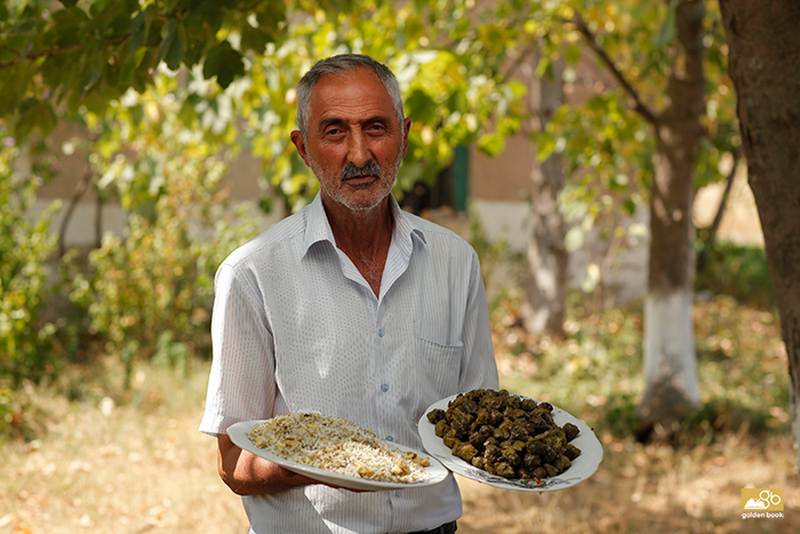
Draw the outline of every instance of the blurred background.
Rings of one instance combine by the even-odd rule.
[[[0,480],[0,533],[145,532],[245,532],[247,523],[239,501],[216,477],[215,440],[198,433],[211,354],[209,329],[215,269],[229,252],[311,201],[318,186],[288,139],[295,126],[295,85],[316,60],[343,52],[365,53],[391,66],[399,80],[412,126],[408,153],[394,191],[402,207],[462,234],[481,255],[502,387],[561,407],[591,425],[605,449],[598,474],[572,489],[543,494],[503,491],[461,479],[466,510],[459,533],[575,532],[730,533],[744,531],[739,490],[746,487],[784,488],[786,517],[753,526],[758,532],[796,532],[800,527],[797,467],[791,431],[788,363],[756,205],[747,182],[734,90],[726,71],[728,50],[717,2],[421,0],[415,1],[61,1],[9,0],[0,10],[0,236],[0,447],[6,460]],[[699,51],[687,46],[680,4],[700,4],[695,30]],[[695,83],[695,93],[675,93],[676,79]]]

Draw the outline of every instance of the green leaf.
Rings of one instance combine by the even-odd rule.
[[[179,21],[173,19],[166,24],[162,31],[162,41],[159,47],[159,58],[165,61],[168,67],[172,70],[177,70],[180,66],[182,60],[185,53],[185,38],[183,28]]]
[[[23,139],[27,138],[33,131],[38,130],[45,136],[49,134],[55,129],[58,120],[55,111],[49,102],[39,100],[32,98],[27,98],[20,106],[20,116],[15,127],[15,133],[18,138]]]
[[[628,198],[623,201],[623,209],[629,216],[633,216],[635,214],[637,207],[635,201],[630,198]]]
[[[68,9],[73,7],[77,4],[77,0],[60,0],[60,2],[64,7]]]
[[[467,111],[469,106],[464,88],[456,87],[451,92],[448,98],[447,103],[449,110],[463,113]]]
[[[667,18],[664,21],[653,38],[653,45],[657,48],[662,48],[670,45],[673,41],[675,36],[676,22],[676,16],[675,11],[677,6],[678,0],[671,0],[669,5]]]
[[[33,68],[29,63],[19,68],[12,69],[8,72],[0,76],[0,94],[3,98],[0,98],[0,116],[4,116],[13,112],[16,107],[23,101],[26,95],[26,89],[33,73]]]
[[[241,35],[241,48],[244,50],[251,50],[258,54],[262,54],[270,40],[270,36],[261,29],[253,28],[249,23],[245,22],[242,26]]]
[[[81,91],[86,92],[90,90],[101,77],[101,70],[94,68],[85,76],[81,83]]]
[[[480,138],[478,142],[478,148],[490,157],[494,157],[501,153],[505,148],[505,140],[502,135],[495,133],[490,133]]]
[[[585,293],[592,293],[599,283],[601,275],[599,267],[596,263],[592,263],[587,266],[580,284],[581,288]]]
[[[420,88],[414,88],[405,101],[406,113],[409,117],[413,117],[413,120],[422,124],[432,123],[436,115],[436,104],[434,100],[430,95]]]
[[[556,147],[556,139],[554,136],[546,135],[542,135],[537,137],[537,160],[540,162],[546,161],[555,151]]]
[[[204,63],[203,70],[203,74],[206,80],[216,76],[218,84],[223,88],[227,88],[236,77],[244,75],[244,64],[241,56],[238,51],[234,50],[228,41],[223,41],[210,50]]]
[[[89,21],[88,15],[80,9],[63,9],[55,12],[52,16],[53,25],[48,29],[48,36],[52,38],[58,46],[66,48],[76,45],[80,45],[87,32],[86,28]]]
[[[146,35],[146,16],[144,11],[139,11],[131,21],[130,37],[128,43],[128,53],[131,54],[135,53],[138,49],[142,47],[144,43]]]
[[[573,253],[583,247],[585,239],[585,232],[578,226],[572,226],[567,232],[564,239],[564,246],[569,253]]]

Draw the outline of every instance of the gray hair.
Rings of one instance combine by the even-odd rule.
[[[297,124],[299,130],[305,138],[308,130],[309,111],[311,95],[318,81],[325,75],[339,75],[362,68],[367,68],[373,71],[383,84],[392,99],[399,123],[402,129],[404,119],[403,100],[397,79],[391,70],[385,65],[365,55],[349,54],[343,54],[324,59],[318,62],[302,77],[296,89],[297,99]]]

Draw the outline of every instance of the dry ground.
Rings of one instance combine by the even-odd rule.
[[[206,378],[206,368],[197,368],[187,380],[163,369],[148,367],[136,372],[133,392],[114,401],[87,387],[83,402],[67,402],[63,397],[31,390],[46,417],[41,420],[46,429],[39,441],[0,444],[4,461],[0,481],[0,534],[142,533],[243,534],[247,524],[238,498],[228,492],[216,476],[214,440],[197,432]],[[544,494],[500,490],[461,479],[466,513],[459,524],[459,534],[564,532],[573,533],[736,533],[741,532],[800,533],[800,495],[792,442],[780,436],[759,442],[743,431],[712,444],[679,451],[663,445],[642,445],[632,439],[618,440],[597,429],[606,453],[597,475],[571,489]],[[746,486],[785,489],[784,519],[742,519],[740,492]]]

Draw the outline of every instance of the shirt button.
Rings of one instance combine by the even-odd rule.
[[[400,497],[402,494],[402,490],[396,490],[395,492],[395,496]]]
[[[393,436],[390,435],[385,437],[386,441],[391,442],[395,441],[394,440]]]
[[[379,329],[378,332],[379,337],[384,337],[384,331],[383,329]]]
[[[389,385],[384,383],[385,384],[381,384],[380,388],[382,392],[387,392],[389,389]]]

